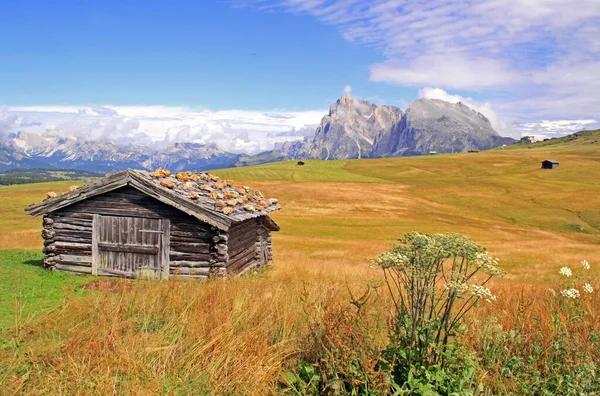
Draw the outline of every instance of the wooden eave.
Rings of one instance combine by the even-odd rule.
[[[172,190],[162,187],[156,183],[145,172],[128,169],[102,179],[97,182],[84,186],[56,197],[47,199],[41,202],[29,206],[24,210],[33,217],[61,209],[92,197],[126,186],[130,186],[160,201],[221,230],[227,231],[232,224],[252,218],[266,216],[270,228],[280,229],[266,214],[271,211],[279,209],[280,205],[273,205],[267,210],[233,215],[229,216],[215,211],[213,204],[206,199],[200,199],[192,201]]]

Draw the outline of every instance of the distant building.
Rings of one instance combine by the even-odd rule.
[[[301,161],[298,161],[297,164],[299,166],[301,166],[305,165],[305,162]]]
[[[479,153],[479,150],[477,149],[472,149],[467,152],[471,153]]]
[[[521,140],[527,141],[531,143],[535,143],[537,140],[535,136],[523,136]]]
[[[430,150],[429,155],[437,155],[437,152],[435,151],[431,151]]]
[[[554,160],[544,160],[542,163],[542,169],[557,169],[559,166],[559,162]]]

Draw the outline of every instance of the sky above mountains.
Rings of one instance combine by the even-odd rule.
[[[62,133],[116,139],[149,136],[154,140],[215,141],[225,149],[254,152],[270,148],[273,142],[309,135],[334,100],[346,93],[377,103],[405,107],[417,98],[425,97],[464,102],[485,114],[499,133],[515,137],[523,134],[558,135],[600,126],[600,4],[597,0],[529,0],[430,1],[394,0],[233,0],[192,2],[130,1],[77,2],[59,1],[6,2],[0,9],[0,34],[4,38],[0,53],[0,134],[22,130],[40,132],[51,127]]]

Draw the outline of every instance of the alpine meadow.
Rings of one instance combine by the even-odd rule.
[[[75,275],[44,270],[40,218],[31,218],[23,209],[43,199],[48,191],[63,192],[84,180],[0,186],[0,394],[211,394],[244,395],[293,394],[434,395],[466,394],[479,395],[522,394],[600,395],[600,182],[600,131],[584,131],[575,136],[528,144],[516,144],[478,152],[373,159],[289,161],[211,171],[221,178],[260,189],[267,196],[277,197],[283,209],[271,215],[282,230],[273,234],[273,264],[265,269],[237,277],[204,281],[147,281]],[[559,169],[541,169],[542,160],[558,160]],[[402,301],[413,301],[405,312]]]

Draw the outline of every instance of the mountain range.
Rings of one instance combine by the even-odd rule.
[[[324,116],[314,135],[301,141],[278,143],[275,150],[254,155],[235,154],[223,151],[213,144],[177,143],[162,148],[132,144],[118,144],[108,141],[87,140],[81,137],[63,136],[54,131],[47,131],[41,135],[22,131],[8,134],[0,142],[0,170],[15,168],[54,168],[102,172],[122,170],[126,168],[151,169],[162,167],[177,171],[188,169],[205,170],[219,168],[250,165],[296,158],[317,159],[342,159],[418,155],[435,151],[440,153],[487,149],[514,142],[512,138],[503,138],[493,129],[488,119],[480,113],[461,103],[454,104],[434,99],[419,99],[408,107],[405,112],[395,106],[380,106],[349,96],[343,96],[331,105],[329,113]]]
[[[513,143],[515,139],[502,137],[493,129],[490,122],[485,116],[460,102],[455,104],[435,99],[420,99],[409,106],[404,114],[399,108],[392,106],[377,106],[369,102],[348,96],[344,96],[331,105],[329,113],[322,120],[314,136],[299,142],[284,143],[276,146],[276,150],[292,158],[338,159],[419,155],[434,151],[439,153],[462,152],[472,150],[482,150]]]

